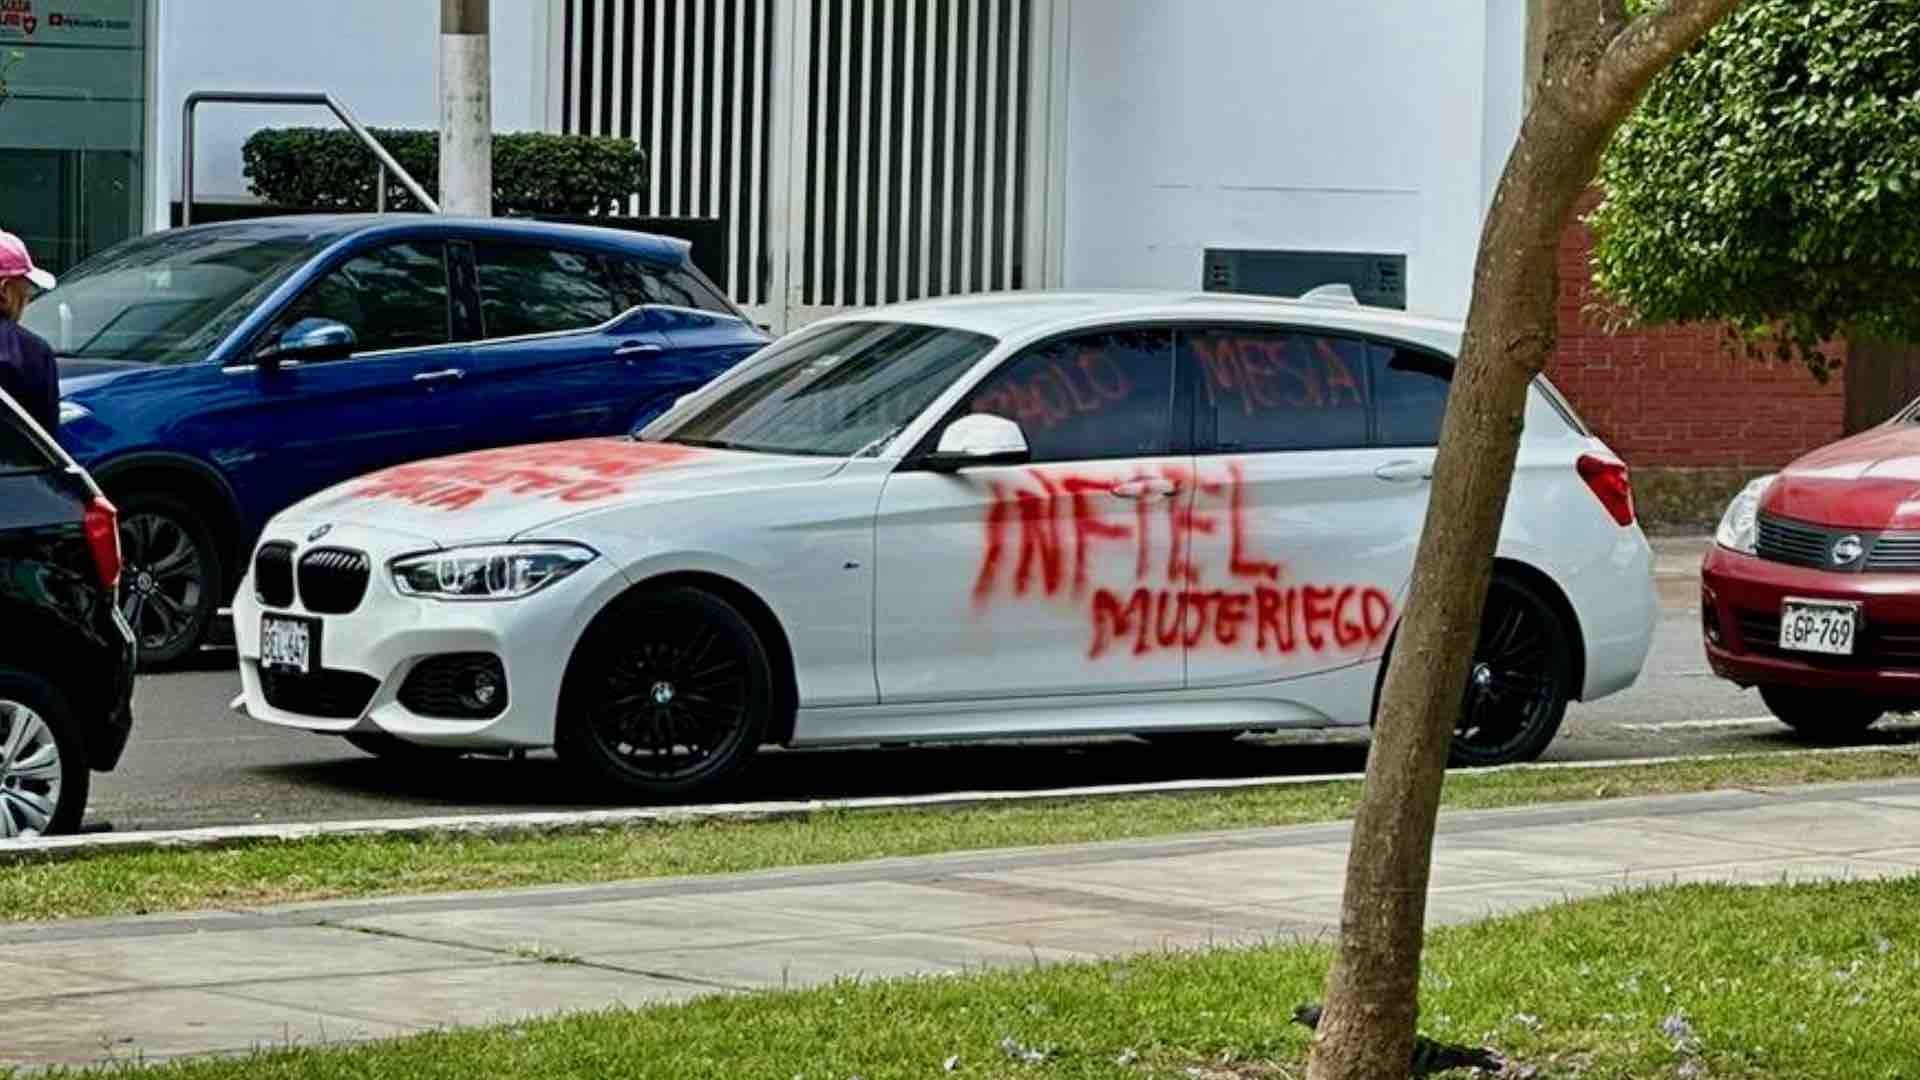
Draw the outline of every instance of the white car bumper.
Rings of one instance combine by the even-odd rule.
[[[233,606],[245,711],[255,719],[275,725],[324,733],[381,732],[418,744],[475,749],[536,748],[554,744],[560,690],[570,656],[593,616],[626,587],[626,579],[605,559],[597,559],[562,580],[525,598],[500,601],[441,601],[402,596],[393,585],[386,565],[395,557],[429,548],[415,537],[343,525],[315,544],[268,529],[262,544],[278,540],[296,544],[295,561],[314,545],[364,551],[373,565],[363,600],[348,615],[312,614],[298,598],[290,605],[267,607],[257,600],[251,570]],[[497,657],[505,673],[506,706],[498,715],[483,720],[423,715],[402,702],[408,677],[425,662],[451,654],[488,654]],[[321,627],[316,674],[305,676],[264,672],[259,662],[262,614],[288,614],[317,620]]]
[[[1639,678],[1649,654],[1661,611],[1653,572],[1651,547],[1638,527],[1621,531],[1598,570],[1580,576],[1568,590],[1581,624],[1586,646],[1585,682],[1579,699],[1588,703],[1628,688]]]

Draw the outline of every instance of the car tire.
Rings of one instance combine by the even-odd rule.
[[[373,757],[405,764],[428,764],[448,762],[458,759],[464,754],[463,750],[413,743],[383,732],[348,732],[342,736],[348,744]]]
[[[139,670],[148,671],[169,667],[194,652],[205,640],[222,601],[223,570],[219,547],[200,513],[187,501],[165,492],[136,492],[114,497],[118,509],[124,563],[119,602],[138,643]]]
[[[0,839],[31,835],[67,834],[79,828],[89,795],[90,773],[66,697],[42,677],[0,667]]]
[[[1559,607],[1538,585],[1518,575],[1497,572],[1492,580],[1449,758],[1451,767],[1483,767],[1535,760],[1558,733],[1573,692],[1575,631]]]
[[[776,693],[769,654],[749,621],[730,603],[708,591],[690,587],[675,587],[627,595],[595,622],[576,652],[564,689],[556,749],[562,759],[599,786],[644,799],[671,798],[719,787],[755,753],[767,733]]]
[[[1758,688],[1763,702],[1774,716],[1804,739],[1815,742],[1836,743],[1857,739],[1885,714],[1886,707],[1878,700],[1832,691],[1816,691],[1790,687],[1763,687]]]

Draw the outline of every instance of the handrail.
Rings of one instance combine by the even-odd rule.
[[[311,105],[327,107],[375,156],[381,171],[376,187],[377,209],[385,210],[385,173],[391,172],[414,199],[431,213],[440,213],[439,205],[364,126],[345,105],[328,93],[309,92],[197,91],[188,94],[183,105],[182,128],[182,147],[181,222],[183,227],[191,224],[194,191],[195,135],[195,113],[198,106],[205,102],[262,105]]]

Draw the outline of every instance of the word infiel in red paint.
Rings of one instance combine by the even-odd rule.
[[[1097,658],[1123,645],[1136,655],[1158,648],[1228,647],[1276,653],[1354,651],[1379,643],[1392,625],[1391,597],[1382,589],[1353,584],[1285,583],[1283,563],[1261,556],[1248,525],[1243,470],[1234,462],[1215,480],[1173,466],[1144,474],[1097,477],[1035,469],[1027,473],[1033,487],[991,482],[983,554],[971,594],[976,610],[987,610],[1007,592],[1014,598],[1054,599],[1086,604],[1091,634],[1089,656]],[[1116,548],[1129,552],[1133,582],[1126,586],[1092,580],[1100,552]],[[1208,586],[1216,568],[1200,563],[1195,553],[1195,537],[1226,534],[1225,583]],[[1134,497],[1131,512],[1114,513],[1114,493],[1134,496],[1158,492],[1171,495],[1156,503]],[[1211,510],[1180,494],[1190,488],[1207,497]]]
[[[571,503],[592,502],[626,493],[626,480],[645,472],[685,460],[700,452],[688,447],[611,438],[507,448],[477,452],[399,466],[373,474],[347,493],[348,498],[397,500],[445,510],[461,510],[494,495],[553,499]]]

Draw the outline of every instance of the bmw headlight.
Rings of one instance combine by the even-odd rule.
[[[1754,554],[1757,543],[1757,515],[1762,500],[1776,476],[1770,474],[1754,479],[1732,500],[1717,528],[1715,538],[1718,545],[1737,552]]]
[[[90,410],[79,403],[62,399],[59,404],[58,411],[58,423],[63,426],[92,415]]]
[[[577,571],[598,556],[592,549],[572,544],[532,543],[463,547],[403,557],[390,564],[395,587],[405,595],[448,600],[504,600],[525,597]]]

